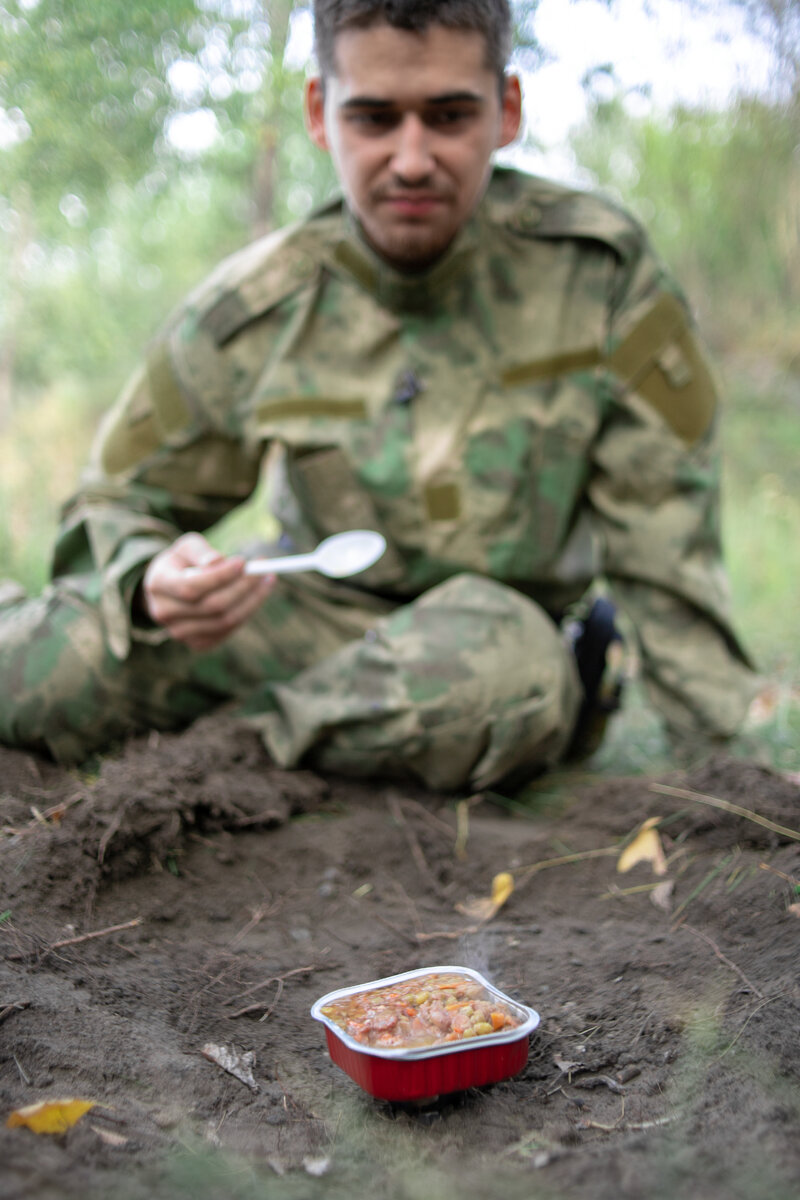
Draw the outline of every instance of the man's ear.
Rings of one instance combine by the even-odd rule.
[[[520,80],[515,74],[505,76],[501,106],[501,117],[500,130],[496,148],[500,148],[509,144],[515,139],[520,129],[522,118],[522,100]]]
[[[329,148],[325,125],[325,102],[324,85],[321,76],[315,76],[306,81],[304,97],[304,112],[306,128],[313,143],[321,150],[328,152]]]

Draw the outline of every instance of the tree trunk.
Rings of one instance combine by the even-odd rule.
[[[19,322],[23,309],[23,289],[24,257],[31,240],[32,230],[32,203],[29,189],[23,184],[13,191],[12,203],[16,216],[16,224],[12,233],[6,281],[5,318],[0,329],[0,431],[6,427],[12,412]]]
[[[254,168],[252,233],[256,237],[272,229],[275,224],[275,204],[278,164],[278,148],[280,144],[283,100],[287,83],[287,73],[284,66],[285,53],[288,40],[291,16],[294,6],[293,0],[270,0],[269,4],[264,6],[264,16],[270,27],[270,49],[272,61],[265,87],[266,111],[260,142],[260,151]]]

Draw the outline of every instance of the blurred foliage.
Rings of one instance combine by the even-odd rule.
[[[800,99],[800,0],[727,0],[731,5],[744,11],[751,32],[770,46],[780,77],[776,80],[785,99]],[[712,12],[718,5],[718,0],[691,0],[695,8]]]
[[[601,189],[615,196],[638,214],[693,300],[707,333],[726,351],[746,340],[751,341],[766,327],[774,337],[776,326],[785,328],[789,356],[800,355],[797,314],[800,303],[800,159],[798,152],[800,101],[784,106],[749,97],[739,98],[727,111],[717,112],[678,107],[665,119],[629,117],[623,95],[594,103],[587,124],[572,139],[576,155]]]

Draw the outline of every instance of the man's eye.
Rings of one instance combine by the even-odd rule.
[[[473,116],[473,111],[461,108],[444,108],[432,110],[426,117],[426,122],[429,126],[442,129],[455,128],[468,122]]]
[[[391,112],[383,111],[356,111],[348,114],[348,122],[365,131],[380,132],[390,129],[397,123],[397,116]]]

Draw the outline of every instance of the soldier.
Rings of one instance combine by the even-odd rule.
[[[137,730],[177,728],[226,701],[244,701],[275,761],[355,774],[406,774],[434,788],[479,788],[544,769],[565,756],[593,707],[606,644],[617,636],[607,610],[596,606],[575,658],[566,632],[571,614],[601,576],[631,619],[649,692],[676,744],[721,743],[737,732],[753,692],[753,672],[732,628],[719,537],[717,398],[683,299],[634,219],[604,200],[490,164],[494,150],[513,141],[520,123],[520,84],[506,69],[511,17],[505,0],[316,0],[318,75],[307,84],[306,113],[310,138],[333,158],[344,196],[304,221],[253,244],[226,262],[178,309],[103,425],[83,486],[64,509],[50,588],[38,599],[9,598],[0,616],[0,740],[75,761]],[[269,453],[273,500],[284,546],[307,551],[323,536],[357,526],[383,532],[388,551],[374,567],[345,582],[314,575],[260,579],[244,573],[244,558],[216,552],[202,534],[252,494]]]

